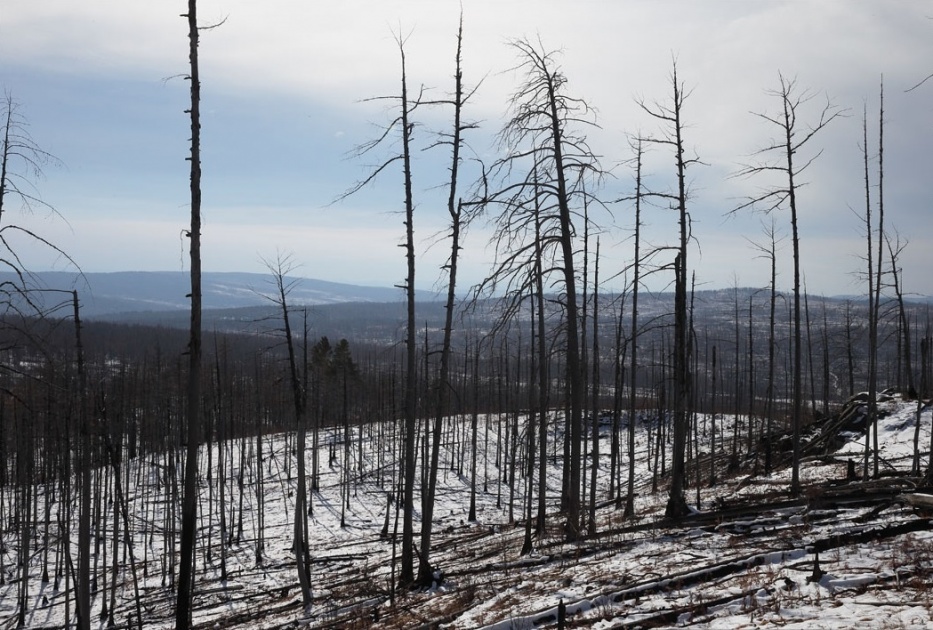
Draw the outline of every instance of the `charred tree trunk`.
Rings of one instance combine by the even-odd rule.
[[[188,235],[190,243],[191,310],[187,396],[187,447],[184,484],[184,500],[182,512],[181,554],[176,605],[175,626],[177,630],[182,630],[190,627],[191,600],[194,572],[194,555],[197,514],[197,499],[198,453],[201,429],[200,408],[201,397],[200,382],[201,354],[201,258],[200,249],[201,227],[200,100],[200,88],[198,68],[198,28],[196,8],[197,0],[189,0],[187,17],[189,29],[189,44],[191,105],[190,109],[191,131],[190,178],[191,206],[191,226]]]
[[[447,300],[445,306],[445,319],[439,371],[435,388],[435,405],[432,438],[426,495],[423,499],[421,543],[418,583],[425,587],[430,587],[434,579],[434,570],[430,563],[431,540],[443,415],[447,413],[450,384],[451,341],[453,328],[453,315],[456,305],[456,287],[463,205],[457,199],[457,181],[460,164],[461,134],[465,128],[461,118],[464,99],[462,83],[461,57],[462,43],[462,17],[458,31],[455,69],[454,114],[453,132],[451,138],[452,157],[451,161],[447,208],[450,219],[451,248],[447,266],[448,274]]]

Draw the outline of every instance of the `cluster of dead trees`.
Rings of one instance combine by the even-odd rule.
[[[69,571],[69,552],[84,535],[88,541],[88,594],[96,615],[121,615],[112,584],[162,573],[165,589],[176,589],[179,581],[180,515],[186,445],[187,367],[180,354],[186,339],[181,331],[81,322],[80,355],[73,319],[5,320],[6,371],[0,428],[0,507],[3,511],[3,577],[22,587],[23,603],[44,582],[73,590],[80,565]],[[455,338],[451,351],[449,403],[437,436],[440,446],[439,475],[456,474],[469,481],[473,497],[491,491],[514,522],[525,527],[529,551],[561,505],[561,492],[540,483],[542,462],[565,464],[567,383],[559,340],[561,307],[551,293],[545,306],[545,344],[541,344],[529,303],[510,329],[492,338],[467,332]],[[269,465],[280,466],[296,488],[300,478],[299,437],[289,355],[279,323],[262,335],[211,335],[206,345],[202,390],[201,495],[196,571],[224,570],[234,548],[250,548],[258,567],[265,561],[267,528],[268,493],[278,486]],[[309,562],[307,540],[314,535],[314,514],[324,496],[342,513],[358,499],[357,492],[376,486],[394,497],[387,514],[386,538],[396,536],[394,510],[402,505],[404,432],[404,351],[390,344],[334,342],[305,333],[305,311],[294,311],[294,352],[307,435],[306,501],[297,535],[304,564]],[[694,389],[689,404],[686,489],[718,483],[714,456],[745,472],[788,463],[792,454],[783,444],[791,428],[788,392],[793,380],[788,350],[793,313],[786,307],[777,319],[775,400],[767,398],[767,345],[750,343],[767,332],[768,299],[759,291],[698,292],[694,304]],[[636,379],[631,390],[628,359],[630,314],[620,318],[621,296],[605,296],[588,316],[589,369],[581,468],[582,536],[594,531],[598,506],[628,507],[632,496],[627,466],[635,457],[647,458],[655,488],[665,489],[671,469],[670,316],[662,317],[640,334]],[[848,385],[836,390],[836,381],[845,382],[849,351],[856,366],[867,364],[867,330],[845,323],[867,313],[866,304],[819,300],[803,365],[814,365],[804,378],[816,386],[805,396],[804,425],[849,395]],[[426,495],[434,432],[430,387],[441,320],[417,340],[416,497]],[[893,383],[905,372],[892,335],[878,359],[882,382]],[[477,331],[497,324],[499,302],[488,302],[474,313]],[[541,359],[551,373],[544,386],[551,399],[545,414],[536,414]],[[634,430],[651,432],[650,449],[628,458]],[[321,470],[336,470],[341,477],[337,495],[320,485]],[[670,295],[642,297],[650,312],[670,300]],[[698,428],[695,412],[714,418],[709,433]],[[88,504],[87,534],[79,533],[82,500]],[[868,383],[864,368],[852,380],[859,390]],[[823,369],[829,369],[829,398],[823,399]],[[739,431],[732,433],[726,414],[739,416]],[[909,317],[923,319],[924,308],[908,306]],[[287,448],[274,446],[284,431]],[[630,414],[630,393],[635,393],[635,414]],[[27,328],[28,336],[14,335],[14,328]],[[929,355],[922,351],[923,362],[929,375]]]
[[[702,407],[717,408],[716,397],[731,388],[732,412],[747,416],[743,448],[737,432],[731,436],[733,461],[759,457],[765,472],[777,464],[770,437],[786,429],[790,435],[791,494],[800,494],[801,434],[816,413],[828,414],[831,401],[854,393],[854,369],[849,370],[848,390],[841,384],[824,300],[822,328],[809,307],[800,252],[804,173],[821,152],[816,144],[822,131],[848,112],[830,102],[813,103],[815,95],[780,73],[771,110],[756,115],[776,138],[754,152],[755,161],[738,169],[734,176],[754,180],[761,192],[735,206],[731,212],[758,211],[772,219],[759,250],[771,263],[765,330],[753,323],[759,291],[734,299],[733,339],[718,339],[708,331],[698,330],[691,256],[694,249],[688,173],[701,159],[688,151],[686,112],[690,95],[673,63],[668,98],[637,103],[658,131],[632,137],[635,191],[617,200],[606,200],[601,187],[608,173],[587,142],[587,132],[598,125],[593,108],[571,90],[558,55],[536,40],[513,41],[518,81],[498,136],[498,157],[488,165],[477,159],[475,182],[461,193],[461,133],[473,127],[463,123],[467,104],[461,74],[462,26],[456,40],[455,88],[450,98],[430,100],[421,89],[412,93],[406,71],[404,40],[398,39],[401,67],[400,92],[386,98],[398,114],[376,140],[359,148],[362,155],[375,151],[390,139],[401,147],[347,193],[352,194],[399,163],[403,190],[408,305],[404,409],[406,442],[401,487],[404,525],[400,586],[430,584],[431,505],[443,417],[449,413],[450,362],[457,261],[464,226],[481,219],[494,226],[492,270],[463,307],[468,314],[484,296],[496,295],[499,319],[467,345],[493,347],[508,356],[524,337],[528,350],[513,368],[528,390],[522,434],[526,441],[526,549],[530,549],[535,462],[549,457],[546,430],[552,410],[561,409],[562,492],[559,499],[568,541],[594,531],[601,411],[612,392],[611,493],[632,514],[634,441],[629,434],[627,494],[615,472],[625,459],[619,434],[623,405],[633,419],[644,404],[646,331],[660,331],[659,347],[652,358],[662,375],[653,382],[661,428],[659,467],[668,473],[668,516],[687,516],[687,453],[700,454],[693,416]],[[417,462],[417,379],[414,233],[416,218],[411,157],[420,127],[415,118],[421,108],[445,106],[453,112],[453,126],[425,149],[452,148],[449,183],[450,241],[447,317],[436,351],[439,360],[424,363],[430,385],[424,391],[437,407],[425,439],[434,443]],[[898,261],[903,244],[891,238],[883,217],[883,88],[879,113],[877,160],[873,158],[864,137],[868,287],[866,384],[874,401],[883,329],[897,343],[896,374],[908,376],[907,389],[916,393],[911,349],[930,333],[907,315]],[[606,227],[599,217],[635,209],[632,264],[607,275],[627,278],[625,291],[610,302],[617,313],[614,339],[601,346],[600,232]],[[643,249],[640,237],[643,210],[666,205],[676,212],[677,231],[671,245]],[[639,301],[647,275],[672,276],[673,302],[669,310],[645,322],[639,316]],[[643,155],[649,149],[668,153],[673,167],[668,188],[654,191],[644,184]],[[794,280],[789,300],[777,290],[779,221],[789,225]],[[420,550],[415,547],[412,518],[417,466],[428,480],[422,496],[423,523]],[[866,443],[864,475],[869,476],[870,453],[875,453],[873,475],[878,476],[877,408],[868,408],[875,446]],[[849,309],[843,348],[851,369],[856,363]],[[543,529],[545,499],[542,471],[538,476],[538,535]],[[722,382],[724,344],[733,348],[730,384]],[[871,190],[878,190],[878,220],[872,221]],[[779,308],[788,310],[788,328],[781,332]],[[881,303],[893,308],[894,319],[882,317]],[[767,355],[756,359],[755,340]],[[416,579],[413,570],[416,556],[422,566]],[[612,365],[611,375],[602,372],[606,360]],[[709,451],[716,450],[715,428]]]
[[[117,574],[129,568],[138,589],[137,564],[147,571],[149,547],[134,549],[130,530],[155,518],[145,499],[128,502],[129,460],[148,458],[169,495],[161,529],[163,578],[176,594],[176,627],[189,627],[197,564],[220,555],[243,534],[244,471],[255,476],[253,547],[258,565],[264,558],[262,477],[269,433],[288,430],[290,443],[282,461],[296,481],[292,547],[303,604],[312,604],[309,547],[324,435],[328,438],[328,463],[342,466],[341,511],[347,507],[360,483],[376,483],[390,493],[401,524],[397,588],[429,587],[439,574],[432,561],[432,527],[442,449],[453,454],[447,464],[470,478],[472,519],[479,479],[489,480],[489,447],[480,447],[479,413],[497,413],[495,472],[505,481],[510,521],[524,521],[526,554],[546,532],[549,505],[557,504],[568,542],[597,532],[596,508],[606,501],[634,516],[635,436],[639,423],[653,434],[648,454],[657,487],[668,489],[668,517],[688,514],[687,487],[716,483],[716,468],[690,479],[687,463],[727,452],[733,465],[768,472],[778,465],[792,465],[791,494],[799,493],[800,436],[809,420],[866,386],[874,445],[867,439],[863,476],[878,476],[877,411],[871,404],[880,382],[894,382],[921,398],[929,394],[929,315],[907,303],[897,258],[905,245],[885,227],[883,209],[883,96],[879,114],[877,160],[868,147],[868,115],[864,127],[868,306],[823,300],[812,310],[805,290],[799,244],[806,234],[800,175],[819,154],[815,138],[845,112],[828,102],[805,121],[812,95],[781,74],[773,94],[776,112],[757,115],[776,135],[737,176],[764,180],[763,192],[733,210],[762,210],[772,219],[759,250],[771,263],[771,278],[762,289],[698,295],[690,262],[694,253],[689,172],[701,159],[687,150],[689,94],[673,63],[668,97],[638,103],[657,131],[631,138],[633,191],[607,200],[602,187],[608,172],[586,138],[598,122],[589,103],[575,95],[555,53],[536,40],[513,41],[517,79],[492,163],[466,158],[470,89],[462,76],[463,25],[455,37],[450,94],[435,100],[409,84],[403,39],[399,38],[399,93],[381,97],[396,115],[362,154],[391,151],[347,196],[397,170],[403,193],[406,315],[399,346],[315,340],[313,314],[289,304],[289,259],[271,261],[277,325],[251,353],[231,349],[242,340],[214,335],[212,349],[204,348],[200,296],[200,90],[196,1],[189,0],[191,221],[190,229],[191,315],[189,339],[143,349],[133,356],[111,356],[104,343],[88,345],[76,291],[43,318],[13,251],[2,262],[21,273],[22,284],[5,288],[4,353],[0,415],[0,581],[18,571],[21,624],[31,580],[54,580],[74,589],[75,618],[83,629],[90,625],[92,594],[101,591],[101,616],[113,618]],[[412,155],[417,150],[445,151],[448,160],[446,298],[443,321],[422,331],[415,298],[417,200]],[[461,301],[456,271],[466,228],[480,219],[494,226],[495,259],[488,278]],[[37,199],[17,186],[11,161],[37,165],[45,155],[20,133],[13,100],[7,98],[0,199],[14,194],[27,204]],[[612,213],[634,214],[632,262],[624,269],[600,270],[600,237]],[[670,245],[647,247],[640,236],[645,211],[674,210],[677,228]],[[792,293],[787,300],[776,287],[779,221],[790,226],[794,270]],[[664,151],[672,166],[665,190],[648,189],[643,158],[647,150]],[[674,289],[664,308],[646,311],[645,279],[665,274]],[[450,113],[450,127],[421,140],[419,113],[428,108]],[[562,462],[559,496],[547,496],[546,461]],[[30,576],[31,547],[38,548],[55,575]],[[716,414],[733,413],[741,430],[717,433]],[[199,525],[218,518],[219,539],[199,540]],[[732,307],[718,323],[709,304],[717,297]],[[625,279],[622,293],[605,292],[606,277]],[[712,414],[711,431],[701,436],[696,414]],[[775,449],[775,435],[791,436],[789,450]],[[205,515],[199,482],[206,482],[210,496]],[[607,496],[599,496],[600,479],[609,479]],[[608,437],[608,467],[599,449]],[[15,569],[6,563],[13,548]]]

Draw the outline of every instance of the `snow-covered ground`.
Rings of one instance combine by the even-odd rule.
[[[719,471],[715,487],[708,487],[709,474],[702,465],[699,510],[678,524],[663,519],[666,491],[652,492],[652,473],[647,466],[648,430],[638,428],[636,519],[627,519],[608,497],[609,439],[601,439],[596,535],[574,544],[565,543],[557,502],[561,459],[548,459],[548,535],[534,541],[533,553],[521,556],[525,480],[517,469],[512,492],[507,466],[497,467],[497,431],[507,431],[497,418],[480,416],[477,464],[477,519],[468,522],[470,482],[469,418],[449,420],[442,449],[432,559],[445,578],[431,590],[390,594],[401,546],[390,534],[401,525],[393,505],[388,512],[390,536],[380,536],[387,519],[387,491],[393,487],[394,457],[378,450],[392,426],[364,426],[361,450],[355,427],[347,502],[343,501],[344,451],[341,444],[331,452],[329,443],[342,440],[342,429],[322,434],[320,489],[312,494],[313,515],[310,519],[312,605],[307,614],[302,608],[291,542],[295,488],[294,436],[265,436],[261,472],[248,461],[256,440],[213,445],[211,478],[207,481],[207,450],[202,450],[201,514],[194,609],[197,628],[273,628],[302,626],[328,628],[511,628],[556,627],[559,608],[564,606],[570,627],[687,626],[718,628],[784,627],[885,628],[933,627],[933,532],[927,516],[896,497],[916,489],[911,472],[916,404],[891,402],[879,426],[883,479],[860,485],[846,480],[848,459],[854,460],[860,473],[865,439],[858,435],[830,457],[807,457],[801,469],[804,497],[789,497],[790,471],[783,467],[770,475]],[[145,628],[173,628],[173,585],[163,569],[178,567],[168,551],[179,527],[166,512],[170,487],[166,454],[130,461],[128,494],[136,572]],[[74,618],[74,602],[63,573],[55,580],[59,504],[54,501],[48,530],[52,553],[44,554],[44,486],[37,491],[38,525],[30,550],[26,627],[64,627],[66,610]],[[133,574],[121,540],[115,593],[111,593],[113,506],[105,505],[102,547],[93,562],[99,577],[93,604],[93,626],[108,627],[100,612],[113,596],[115,626],[127,627],[136,610]],[[2,543],[4,582],[0,587],[0,625],[15,628],[19,604],[18,538],[11,529],[12,492],[6,491]],[[224,448],[226,532],[220,532],[218,449]],[[919,436],[923,471],[929,459],[930,413],[925,411]],[[704,457],[707,451],[708,418],[701,418],[698,432]],[[696,506],[697,488],[691,484],[686,497]],[[51,581],[40,581],[47,560]],[[238,482],[241,460],[244,464],[242,490]],[[76,556],[74,522],[71,555]],[[265,506],[260,524],[259,499]]]

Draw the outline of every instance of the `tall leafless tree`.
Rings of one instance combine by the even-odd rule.
[[[819,112],[817,122],[813,125],[804,127],[798,120],[799,111],[814,97],[811,92],[798,88],[796,81],[779,74],[779,88],[766,92],[780,101],[777,114],[755,113],[757,117],[778,128],[780,136],[755,153],[762,161],[741,168],[736,175],[740,177],[763,177],[774,174],[776,179],[760,194],[753,196],[733,210],[758,209],[767,213],[786,207],[790,212],[794,275],[793,282],[793,358],[792,381],[793,458],[790,491],[795,496],[800,493],[799,463],[800,457],[800,437],[803,393],[802,384],[801,268],[797,194],[801,185],[800,176],[815,160],[819,153],[801,163],[798,155],[818,133],[844,112],[827,100]]]
[[[14,245],[19,237],[24,237],[26,243],[48,249],[52,254],[65,260],[77,270],[77,264],[67,253],[38,233],[10,220],[11,202],[18,201],[20,209],[30,212],[42,209],[57,216],[57,210],[42,198],[37,188],[37,181],[43,177],[45,167],[61,164],[56,157],[39,146],[29,133],[29,123],[21,111],[21,106],[8,91],[5,95],[0,112],[0,270],[11,272],[13,279],[0,282],[0,306],[20,311],[25,303],[26,312],[36,314],[44,310],[41,300],[35,299],[33,289],[37,289],[29,279],[29,271],[25,268],[19,252]]]
[[[637,406],[638,342],[639,328],[639,294],[641,286],[641,246],[643,187],[643,176],[642,172],[644,152],[644,142],[640,137],[635,140],[635,159],[634,234],[634,246],[632,267],[633,275],[631,288],[632,300],[630,344],[631,342],[629,377],[629,411],[627,427],[628,467],[626,500],[623,514],[625,518],[634,518],[635,470],[635,453]]]
[[[569,430],[566,436],[569,452],[566,491],[566,538],[575,541],[581,534],[581,465],[582,461],[584,386],[575,264],[575,214],[578,205],[588,194],[584,187],[585,180],[601,175],[599,163],[579,128],[593,125],[592,112],[584,100],[568,94],[566,77],[558,65],[556,53],[546,51],[540,41],[517,40],[510,43],[520,58],[515,70],[522,74],[521,83],[510,99],[509,117],[500,134],[500,142],[506,154],[494,165],[494,172],[503,176],[503,186],[486,197],[487,207],[500,206],[498,242],[504,244],[506,252],[493,277],[503,270],[509,275],[519,266],[532,266],[534,243],[522,242],[521,231],[528,237],[534,228],[534,204],[539,204],[541,221],[540,235],[544,258],[552,260],[559,279],[565,314],[564,334],[569,410]]]
[[[80,497],[78,540],[78,571],[76,577],[76,603],[79,630],[90,630],[90,599],[91,585],[90,558],[91,482],[91,462],[92,440],[87,395],[87,383],[83,342],[81,333],[82,327],[80,316],[80,308],[77,291],[73,292],[73,312],[75,331],[75,344],[78,393],[78,412],[80,437],[79,451]]]
[[[675,518],[686,516],[689,512],[684,492],[686,477],[686,449],[691,378],[688,354],[687,284],[689,275],[688,258],[688,245],[692,236],[691,219],[687,209],[687,194],[686,171],[690,165],[699,163],[699,158],[688,158],[685,153],[684,138],[683,106],[689,95],[678,78],[676,62],[673,62],[671,79],[672,95],[670,103],[655,103],[650,105],[642,101],[638,103],[642,110],[662,125],[661,135],[645,139],[649,142],[669,147],[674,152],[675,170],[677,183],[675,191],[667,196],[678,215],[678,237],[674,263],[675,287],[673,357],[673,432],[671,478],[666,515]]]
[[[190,228],[187,234],[190,240],[190,272],[191,284],[190,335],[188,347],[187,424],[187,446],[182,513],[181,557],[177,590],[175,624],[177,630],[182,630],[190,627],[191,599],[193,588],[195,536],[196,532],[198,488],[198,453],[201,435],[200,417],[201,391],[200,377],[202,353],[201,327],[202,323],[201,302],[201,172],[200,149],[200,86],[198,66],[198,46],[199,34],[197,16],[197,0],[189,0],[187,15],[189,44],[190,118],[191,139],[190,146]]]
[[[295,493],[293,528],[293,549],[295,556],[297,575],[303,604],[307,610],[312,601],[307,559],[308,551],[308,542],[306,538],[308,512],[307,505],[306,466],[306,419],[307,397],[305,391],[303,372],[307,369],[306,365],[300,366],[292,331],[288,301],[288,296],[297,281],[288,279],[288,274],[293,268],[289,258],[280,256],[275,260],[264,262],[272,274],[275,290],[272,300],[280,312],[282,319],[284,339],[287,351],[288,371],[297,435],[297,487]]]
[[[451,147],[451,163],[449,171],[447,209],[450,220],[450,254],[446,266],[448,277],[444,327],[439,370],[434,392],[435,403],[430,460],[428,467],[427,491],[422,499],[421,551],[419,555],[419,570],[417,582],[424,587],[430,587],[433,581],[434,570],[430,563],[432,525],[443,417],[447,413],[450,383],[451,344],[454,312],[456,307],[456,287],[459,256],[461,248],[461,233],[464,221],[463,213],[464,205],[458,196],[458,179],[462,158],[463,132],[476,126],[463,120],[462,113],[463,107],[472,93],[464,94],[461,63],[463,29],[462,14],[457,35],[455,63],[455,88],[449,104],[454,108],[452,131],[439,143]]]
[[[760,252],[759,256],[768,259],[770,271],[769,282],[769,294],[768,355],[768,370],[765,398],[765,472],[770,474],[772,467],[772,444],[775,392],[775,372],[776,368],[775,359],[776,345],[775,340],[777,289],[776,281],[777,277],[777,245],[779,241],[773,215],[769,224],[763,224],[763,230],[767,240],[766,244],[752,242],[753,247]]]
[[[343,199],[357,192],[370,183],[383,171],[397,162],[401,162],[404,194],[403,206],[404,210],[405,239],[402,247],[405,251],[407,273],[403,286],[406,296],[406,348],[404,394],[404,439],[402,489],[402,543],[401,564],[398,580],[398,586],[409,587],[415,585],[414,506],[414,493],[416,466],[416,451],[417,377],[418,361],[416,356],[415,285],[414,206],[411,163],[413,134],[415,124],[411,117],[421,102],[421,95],[413,99],[409,95],[405,50],[405,40],[399,36],[396,40],[400,56],[401,90],[399,95],[379,97],[370,100],[385,100],[398,103],[398,113],[384,128],[378,137],[358,147],[356,153],[361,156],[369,153],[381,146],[397,133],[401,140],[401,152],[390,155],[366,177],[340,196]]]

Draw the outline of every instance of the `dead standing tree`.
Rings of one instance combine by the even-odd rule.
[[[872,278],[871,240],[872,236],[870,201],[868,193],[867,142],[867,135],[864,137],[866,169],[866,227],[868,239],[868,283],[870,312],[869,317],[869,380],[868,419],[871,429],[871,437],[874,441],[873,477],[877,478],[879,474],[878,411],[877,404],[878,358],[880,311],[883,263],[883,245],[885,232],[884,223],[884,188],[883,184],[884,166],[883,160],[884,132],[884,88],[882,79],[880,90],[878,162],[878,210],[876,267]],[[867,429],[863,475],[864,479],[868,480],[870,441]],[[863,128],[863,134],[867,134],[867,116]]]
[[[175,617],[176,630],[183,630],[190,626],[191,601],[194,569],[194,553],[197,513],[197,502],[198,450],[200,442],[200,405],[201,401],[200,378],[202,352],[201,331],[201,258],[200,254],[201,218],[200,109],[200,88],[198,66],[198,43],[197,0],[189,0],[186,16],[189,28],[190,96],[190,124],[191,132],[190,155],[190,167],[191,225],[187,235],[190,240],[190,275],[191,281],[190,338],[187,350],[189,359],[187,394],[187,445],[182,512],[181,555]]]
[[[398,114],[383,129],[379,137],[358,147],[355,152],[357,156],[366,155],[390,140],[396,132],[400,134],[402,143],[401,152],[390,156],[372,170],[370,174],[352,187],[339,198],[344,200],[375,180],[379,174],[397,162],[402,162],[406,237],[401,247],[406,251],[407,273],[403,286],[406,294],[406,360],[404,394],[404,430],[402,492],[403,527],[401,568],[398,580],[398,586],[407,587],[415,584],[414,564],[415,560],[414,533],[414,494],[416,463],[416,440],[417,374],[415,304],[415,257],[413,219],[414,209],[411,168],[412,142],[414,124],[410,117],[421,103],[421,94],[413,100],[409,98],[404,45],[404,39],[396,37],[401,65],[401,91],[399,95],[377,97],[366,100],[373,101],[385,100],[398,103]]]
[[[501,208],[498,221],[509,226],[509,232],[499,232],[499,245],[519,248],[503,252],[501,269],[508,275],[523,265],[520,261],[525,255],[528,269],[534,269],[534,243],[523,242],[519,234],[530,235],[535,228],[536,213],[540,213],[540,245],[545,259],[553,260],[553,269],[559,276],[566,317],[564,326],[566,371],[569,390],[569,433],[565,438],[570,444],[566,505],[567,509],[566,536],[571,542],[581,536],[581,501],[584,382],[580,351],[579,312],[574,261],[575,247],[575,207],[587,194],[584,184],[587,179],[598,178],[602,172],[597,158],[589,148],[585,135],[575,129],[581,126],[594,126],[593,113],[585,101],[567,94],[567,78],[557,64],[556,53],[545,51],[542,44],[517,39],[511,43],[520,58],[515,70],[523,74],[520,86],[510,99],[508,119],[499,136],[505,155],[496,162],[492,172],[503,179],[502,187],[486,197],[486,208]]]
[[[673,433],[671,479],[666,515],[675,518],[686,516],[689,512],[684,493],[686,478],[686,467],[685,463],[691,378],[689,364],[687,299],[688,257],[688,245],[691,238],[691,218],[687,210],[686,169],[693,164],[700,163],[699,158],[685,158],[682,112],[684,103],[689,94],[678,80],[676,61],[672,67],[671,84],[673,90],[671,103],[656,103],[649,106],[642,101],[638,103],[642,110],[660,122],[664,128],[660,137],[645,138],[646,142],[668,146],[674,151],[677,185],[676,192],[663,196],[669,199],[678,216],[679,236],[674,264],[675,287],[673,357]]]
[[[36,188],[36,181],[44,177],[44,166],[59,164],[59,160],[38,145],[28,132],[28,122],[20,111],[20,106],[11,94],[6,93],[0,115],[0,207],[0,270],[12,272],[17,279],[0,283],[0,304],[4,308],[11,307],[18,310],[25,304],[27,311],[37,314],[41,307],[29,293],[31,287],[27,279],[28,273],[19,255],[16,244],[22,237],[30,244],[49,249],[55,256],[63,258],[76,269],[76,264],[65,252],[37,233],[8,220],[11,200],[16,200],[23,211],[31,212],[41,208],[57,216],[56,209],[41,198]]]
[[[0,283],[0,311],[7,315],[12,313],[30,319],[36,316],[44,317],[42,300],[36,298],[35,287],[31,286],[29,275],[18,252],[18,239],[23,238],[29,245],[47,248],[77,269],[75,262],[61,249],[37,233],[8,220],[11,200],[16,200],[23,211],[31,211],[41,208],[57,215],[55,208],[40,197],[36,187],[36,180],[43,178],[45,166],[58,164],[58,159],[39,147],[28,132],[28,122],[20,112],[18,103],[7,92],[0,115],[0,217],[0,269],[11,272],[14,278]],[[86,410],[86,400],[82,399],[78,404],[80,442],[78,446],[78,456],[80,492],[79,506],[78,549],[75,590],[78,628],[90,628],[91,579],[90,574],[90,526],[91,498],[90,463],[92,443]],[[78,374],[84,374],[77,292],[73,294]],[[22,566],[22,597],[25,602],[28,564],[24,562]],[[20,606],[20,623],[24,623],[25,608]],[[59,308],[60,304],[48,310],[49,315]],[[83,395],[87,388],[79,385],[78,390]],[[2,326],[10,325],[8,320]]]
[[[476,126],[464,121],[462,117],[463,107],[475,90],[464,95],[462,80],[461,58],[463,29],[461,16],[457,37],[455,76],[455,88],[451,99],[440,103],[450,105],[454,108],[454,119],[452,131],[441,139],[438,144],[451,146],[451,162],[449,175],[447,208],[450,219],[450,255],[445,266],[448,273],[447,294],[445,306],[445,319],[440,361],[435,389],[435,410],[432,429],[432,438],[427,480],[427,491],[423,496],[422,507],[421,551],[419,555],[419,569],[417,583],[424,587],[430,587],[434,579],[434,570],[430,563],[434,502],[435,498],[443,417],[447,411],[450,385],[449,379],[454,310],[456,306],[456,282],[462,231],[465,221],[463,213],[464,205],[458,197],[458,179],[461,163],[462,133]]]
[[[655,198],[672,200],[673,195],[649,190],[645,184],[644,161],[649,141],[640,134],[630,139],[629,143],[634,156],[631,160],[634,172],[635,194],[620,198],[616,202],[633,202],[634,219],[633,230],[633,257],[629,267],[622,271],[626,274],[630,268],[632,279],[628,289],[631,294],[631,319],[627,344],[631,347],[629,357],[629,373],[627,379],[629,389],[627,434],[628,438],[628,471],[624,509],[624,518],[634,518],[635,476],[635,454],[638,396],[639,362],[638,341],[639,337],[657,323],[654,318],[642,324],[639,311],[639,296],[646,277],[665,270],[664,265],[647,267],[660,254],[670,248],[664,246],[649,248],[646,252],[643,246],[643,205],[652,206]],[[620,309],[618,336],[621,340],[622,311]],[[621,484],[617,500],[622,504]],[[621,380],[617,386],[622,388]],[[619,364],[620,374],[623,367]]]
[[[767,437],[765,441],[765,472],[770,474],[772,467],[772,441],[775,394],[774,390],[775,376],[775,349],[776,303],[778,294],[776,286],[777,270],[777,245],[782,239],[778,237],[773,215],[770,225],[763,223],[763,230],[767,240],[766,244],[750,241],[754,249],[759,252],[758,257],[767,258],[770,268],[769,293],[770,291],[769,308],[768,341],[768,366],[765,408],[765,420],[766,426],[764,430]]]
[[[798,88],[795,80],[789,80],[779,73],[779,89],[766,91],[781,102],[778,114],[755,113],[757,117],[777,127],[782,135],[755,153],[764,161],[742,167],[735,176],[742,177],[763,176],[776,173],[778,180],[731,211],[736,212],[747,209],[758,209],[767,214],[784,207],[790,211],[794,274],[793,283],[793,344],[792,397],[793,459],[790,492],[795,496],[800,494],[799,466],[800,454],[800,430],[803,394],[802,377],[801,285],[797,193],[801,185],[799,177],[820,155],[820,151],[801,165],[797,158],[798,154],[816,134],[844,112],[827,100],[821,110],[816,124],[802,129],[798,122],[798,111],[814,97],[812,93]]]
[[[269,298],[281,312],[284,338],[287,350],[289,379],[291,387],[293,408],[295,414],[297,437],[297,485],[295,496],[293,531],[293,547],[303,605],[307,611],[312,602],[308,565],[307,517],[308,519],[306,472],[305,460],[306,456],[307,400],[304,375],[299,368],[299,358],[296,351],[291,325],[287,297],[297,281],[288,279],[287,275],[293,267],[289,259],[280,256],[274,261],[264,261],[272,275],[275,286],[275,294]],[[302,370],[307,370],[307,359],[303,358]],[[305,324],[305,348],[307,337],[307,324]]]

